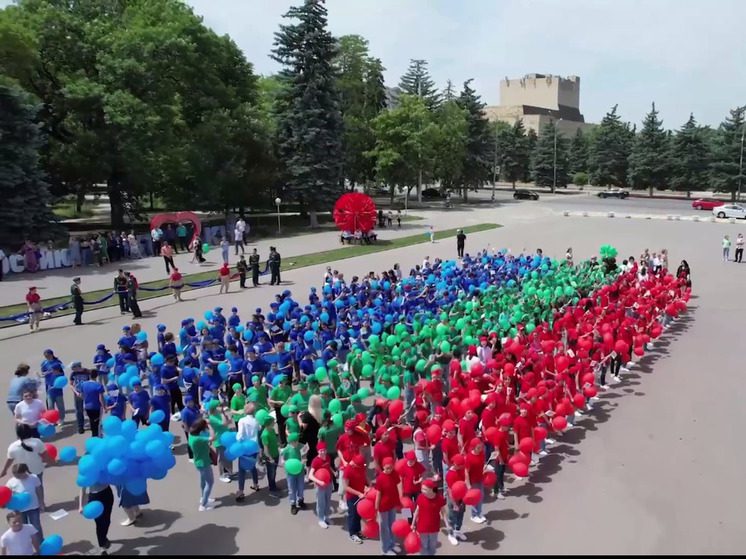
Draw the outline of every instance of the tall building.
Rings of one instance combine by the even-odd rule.
[[[553,121],[557,124],[558,131],[567,137],[573,136],[578,129],[585,130],[596,125],[586,123],[580,111],[580,78],[576,76],[563,77],[543,74],[527,74],[523,78],[502,80],[500,84],[500,105],[485,107],[485,113],[490,121],[502,121],[512,125],[520,119],[527,130],[532,129],[539,134],[544,125]]]

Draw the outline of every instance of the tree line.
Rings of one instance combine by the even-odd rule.
[[[717,130],[698,126],[693,117],[676,134],[664,130],[654,107],[638,132],[612,109],[593,132],[566,139],[549,125],[538,135],[518,124],[489,123],[480,97],[468,79],[457,90],[450,81],[442,92],[435,85],[425,60],[413,60],[395,89],[384,85],[384,63],[370,54],[368,42],[359,35],[335,37],[329,32],[324,0],[305,0],[289,10],[276,33],[271,55],[283,68],[274,76],[260,76],[230,37],[217,35],[180,0],[20,0],[0,12],[0,195],[7,201],[0,209],[0,242],[40,236],[55,222],[49,208],[53,200],[73,195],[81,205],[85,195],[104,185],[111,207],[111,224],[118,228],[147,209],[155,198],[170,208],[224,211],[271,207],[275,197],[296,205],[315,223],[315,212],[328,211],[336,198],[349,188],[384,189],[392,197],[405,189],[420,197],[423,185],[434,184],[462,195],[496,179],[562,186],[570,181],[638,188],[698,189],[707,187],[734,192],[742,179],[739,158],[745,108],[736,108]],[[25,215],[12,226],[6,224],[19,212]]]

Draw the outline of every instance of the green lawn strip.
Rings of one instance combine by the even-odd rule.
[[[286,271],[391,250],[407,247],[429,241],[427,234],[423,233],[412,235],[391,240],[381,240],[371,245],[356,245],[303,255],[284,258],[282,270]],[[192,283],[217,278],[217,269],[208,271],[184,275],[184,283]],[[25,303],[0,307],[0,316],[6,316],[24,313],[27,309]],[[463,227],[465,235],[502,227],[493,223],[483,223],[476,225]],[[168,290],[152,292],[140,290],[138,294],[138,301],[140,301],[171,294]],[[86,311],[109,307],[118,305],[118,297],[113,297],[108,300],[96,305],[86,305]],[[111,292],[110,288],[91,292],[84,292],[84,298],[88,300],[96,300]],[[69,296],[44,299],[41,303],[46,307],[70,301]],[[450,229],[436,232],[436,240],[441,240],[456,236],[458,229]],[[140,283],[142,287],[155,288],[168,286],[168,279]],[[54,317],[74,314],[74,309],[67,309],[53,313]],[[0,322],[0,327],[14,326],[20,324],[16,322]],[[183,291],[189,291],[194,289],[185,285]],[[264,262],[259,266],[264,269]]]

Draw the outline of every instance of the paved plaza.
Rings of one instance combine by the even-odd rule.
[[[746,383],[740,383],[746,265],[721,262],[720,239],[746,230],[746,224],[566,217],[561,212],[600,207],[597,200],[586,195],[543,196],[540,202],[515,203],[501,193],[503,203],[493,206],[470,206],[445,212],[413,211],[425,218],[398,232],[383,231],[382,238],[420,233],[432,222],[439,230],[493,221],[505,227],[467,236],[466,252],[488,247],[509,247],[514,253],[542,248],[546,254],[560,258],[571,245],[578,261],[598,253],[598,247],[607,243],[619,248],[619,258],[667,248],[674,269],[684,257],[692,267],[693,295],[688,311],[621,383],[604,393],[592,412],[562,436],[526,481],[508,481],[508,499],[486,504],[487,525],[463,524],[468,540],[453,548],[441,533],[439,554],[589,554],[738,553],[746,549],[746,534],[739,523],[746,514],[746,489],[741,468],[746,455],[739,431],[746,422]],[[213,511],[198,513],[198,474],[186,457],[183,439],[176,448],[177,464],[163,481],[149,481],[150,503],[137,527],[120,527],[124,513],[115,507],[110,535],[113,554],[314,554],[381,553],[378,540],[354,546],[343,529],[344,517],[336,513],[328,530],[319,529],[313,511],[314,491],[306,489],[307,510],[291,517],[287,502],[269,498],[263,478],[262,490],[236,505],[232,495],[237,487],[217,481],[213,495],[222,505]],[[44,349],[51,346],[65,363],[78,359],[89,365],[98,342],[114,348],[123,324],[131,320],[113,307],[85,313],[83,327],[72,327],[70,316],[45,320],[39,333],[29,334],[26,326],[0,329],[0,358],[8,383],[18,362],[28,362],[36,372]],[[277,290],[269,285],[218,296],[218,286],[187,293],[185,303],[175,304],[169,296],[141,302],[145,317],[139,321],[153,340],[157,322],[177,331],[181,318],[198,317],[215,306],[237,306],[244,321],[256,306],[267,307]],[[94,523],[77,514],[76,466],[52,466],[44,475],[48,512],[63,509],[71,513],[57,522],[43,514],[45,533],[63,535],[66,553],[90,553],[95,545]],[[455,258],[454,238],[330,263],[347,277],[390,268],[397,261],[405,271],[426,257]],[[264,256],[270,243],[277,245],[284,258],[337,247],[336,234],[329,232],[258,243]],[[284,286],[303,302],[310,287],[322,284],[324,264],[283,273]],[[631,201],[636,211],[692,213],[685,201],[607,200],[602,207],[618,211]],[[67,293],[70,269],[32,278],[45,298]],[[0,304],[14,304],[25,291],[28,277],[1,283]],[[163,278],[165,271],[159,258],[136,263],[139,281]],[[83,275],[84,289],[108,288],[114,273]],[[84,437],[73,433],[70,424],[53,442],[82,449]],[[12,419],[7,412],[0,431],[0,443],[7,445],[13,440]]]

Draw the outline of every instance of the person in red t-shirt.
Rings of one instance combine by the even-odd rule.
[[[383,461],[387,458],[394,458],[394,446],[391,444],[389,431],[384,427],[379,427],[376,433],[376,437],[378,438],[378,442],[373,446],[373,458],[378,472],[383,471]]]
[[[514,444],[515,448],[519,448],[519,442],[524,438],[533,438],[533,429],[529,417],[529,411],[530,405],[523,401],[520,405],[520,415],[513,421],[514,437]],[[536,463],[536,460],[530,455],[532,465]]]
[[[455,454],[451,460],[451,465],[445,476],[447,489],[448,501],[448,520],[449,532],[448,536],[449,542],[453,545],[458,545],[459,541],[465,541],[466,537],[461,531],[465,510],[465,506],[463,502],[454,500],[451,491],[453,484],[459,481],[465,482],[465,457],[461,454]]]
[[[171,288],[174,299],[178,301],[182,301],[181,295],[181,291],[184,286],[183,277],[178,268],[174,267],[170,276],[169,284]]]
[[[443,470],[445,474],[452,463],[452,457],[460,453],[460,446],[455,426],[452,422],[445,424],[444,422],[443,436],[441,443],[441,447],[443,463]]]
[[[347,527],[350,539],[355,543],[362,544],[362,538],[360,537],[361,527],[361,518],[357,511],[357,502],[364,497],[368,490],[367,483],[366,466],[364,457],[360,454],[356,454],[344,469],[343,475],[346,482],[345,496],[348,514],[347,519]]]
[[[422,494],[416,499],[416,506],[412,522],[412,529],[419,533],[421,541],[421,555],[435,555],[438,535],[441,524],[441,517],[448,528],[445,508],[446,502],[443,496],[436,492],[437,483],[433,480],[425,480],[422,485]]]
[[[222,267],[219,270],[218,275],[218,279],[220,283],[220,289],[219,293],[222,294],[223,292],[228,293],[230,284],[230,269],[227,263],[223,263]]]
[[[467,410],[463,418],[459,422],[459,431],[461,438],[461,443],[463,447],[466,447],[469,443],[476,435],[476,429],[479,419],[473,410]]]
[[[28,309],[30,330],[34,332],[34,329],[39,330],[41,317],[43,312],[40,295],[37,293],[37,289],[35,286],[31,286],[26,296],[27,307]]]
[[[481,524],[486,522],[486,518],[482,515],[482,505],[484,496],[483,491],[483,481],[485,462],[484,447],[480,439],[474,437],[469,444],[469,451],[466,457],[466,483],[469,488],[475,488],[480,490],[480,499],[478,503],[472,507],[472,513],[471,518],[474,523]]]
[[[421,489],[421,485],[425,472],[424,467],[416,459],[415,451],[410,451],[406,452],[404,457],[406,461],[405,465],[401,470],[400,475],[402,482],[402,494],[410,498],[414,501],[419,496]]]
[[[360,448],[356,438],[353,436],[355,428],[355,421],[349,420],[344,423],[344,433],[339,437],[335,448],[338,459],[339,482],[340,510],[342,511],[346,510],[345,488],[346,484],[346,480],[343,474],[344,470],[353,457],[360,452]]]
[[[378,474],[375,482],[375,486],[377,490],[375,505],[379,515],[380,536],[382,551],[383,554],[393,554],[395,542],[392,531],[392,526],[396,517],[396,509],[401,506],[401,493],[400,478],[394,469],[394,461],[393,457],[385,457],[382,462],[382,472]]]
[[[321,470],[328,473],[324,476],[331,481],[333,475],[330,458],[327,452],[327,446],[325,442],[321,441],[317,443],[316,449],[318,454],[312,461],[309,473],[309,478],[316,486],[316,495],[317,497],[316,510],[319,526],[324,529],[328,528],[332,492],[333,486],[330,482],[323,481],[316,476]]]

